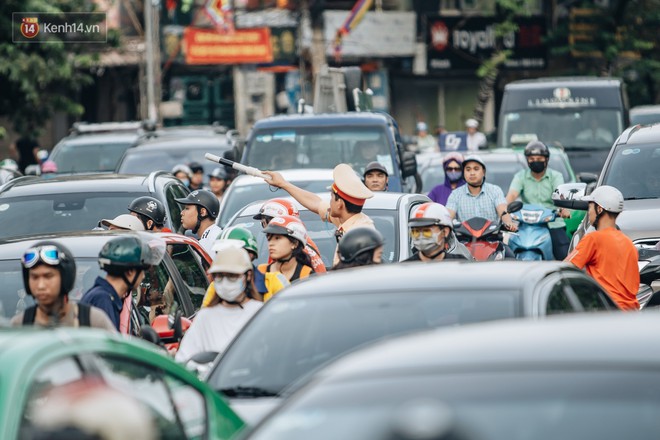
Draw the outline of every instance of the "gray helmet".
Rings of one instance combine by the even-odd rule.
[[[343,235],[338,244],[339,258],[344,263],[351,263],[359,256],[365,253],[376,249],[384,244],[384,240],[382,235],[378,230],[367,227],[358,227],[348,231]]]
[[[225,167],[218,167],[214,169],[208,175],[209,177],[214,178],[225,180],[227,180],[228,176],[227,171],[223,168]]]
[[[211,219],[217,218],[220,204],[216,196],[208,190],[195,190],[189,194],[186,198],[178,198],[174,200],[179,203],[185,205],[195,205],[206,208],[208,215]]]

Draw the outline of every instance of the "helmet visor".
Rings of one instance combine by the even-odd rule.
[[[139,233],[142,250],[142,262],[144,265],[151,266],[159,265],[163,258],[167,250],[167,247],[165,241],[159,238],[155,237],[148,233]]]

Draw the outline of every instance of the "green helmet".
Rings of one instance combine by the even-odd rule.
[[[236,225],[225,229],[221,234],[217,240],[239,240],[243,242],[243,246],[246,250],[254,253],[258,259],[258,246],[257,241],[255,237],[249,230],[244,227],[240,225]]]
[[[123,233],[121,236],[111,239],[104,245],[99,254],[99,262],[100,268],[104,270],[131,269],[144,269],[151,266],[160,264],[166,251],[166,245],[163,240],[150,234],[143,233],[127,234]]]

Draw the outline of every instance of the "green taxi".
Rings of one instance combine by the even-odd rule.
[[[182,367],[171,360],[156,346],[142,341],[91,329],[60,328],[56,329],[0,329],[0,426],[0,439],[22,439],[31,431],[33,415],[44,403],[46,393],[74,382],[93,377],[142,403],[150,412],[157,432],[155,438],[164,439],[232,439],[243,428],[244,423],[215,391]]]

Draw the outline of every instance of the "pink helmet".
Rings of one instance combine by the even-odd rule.
[[[267,201],[263,204],[258,213],[252,218],[259,220],[265,216],[272,217],[276,217],[288,215],[289,216],[299,217],[299,212],[296,206],[289,200],[279,198],[275,198]]]
[[[274,217],[264,229],[263,232],[267,234],[284,235],[296,239],[301,242],[304,247],[307,242],[307,232],[305,226],[298,218],[288,215],[280,216]]]
[[[452,161],[456,161],[460,167],[463,164],[464,158],[462,154],[457,152],[449,152],[443,156],[443,167],[446,167],[448,163]]]
[[[44,173],[53,173],[57,172],[58,168],[56,163],[50,160],[46,160],[42,165],[41,163],[41,172]]]

